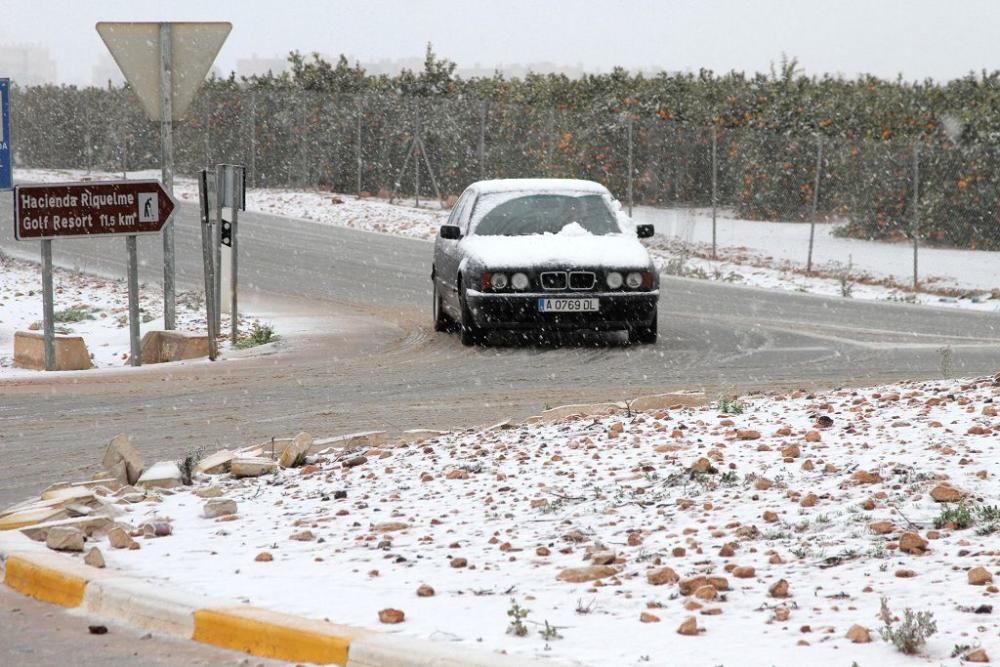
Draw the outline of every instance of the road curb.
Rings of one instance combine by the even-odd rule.
[[[100,618],[149,631],[263,657],[302,663],[331,664],[352,667],[560,667],[551,660],[541,661],[396,635],[297,616],[167,589],[157,584],[90,567],[67,555],[53,552],[16,531],[0,534],[0,576],[4,585],[24,595]]]

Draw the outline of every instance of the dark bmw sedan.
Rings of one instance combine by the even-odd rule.
[[[633,225],[606,188],[591,181],[552,179],[512,179],[477,182],[466,188],[436,238],[432,273],[434,322],[436,331],[459,330],[464,345],[482,343],[490,330],[557,330],[626,331],[632,343],[656,343],[659,278],[648,253],[637,239],[653,235],[652,225]]]

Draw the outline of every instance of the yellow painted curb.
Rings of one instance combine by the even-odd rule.
[[[12,554],[5,562],[4,584],[20,593],[39,600],[71,608],[80,606],[88,580],[66,574],[50,568],[39,565]]]
[[[194,632],[192,638],[196,641],[252,654],[258,656],[297,662],[346,665],[351,641],[366,632],[352,628],[305,619],[260,609],[248,608],[244,609],[200,610],[194,612]]]

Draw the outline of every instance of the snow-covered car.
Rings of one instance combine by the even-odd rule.
[[[463,192],[436,238],[432,271],[434,325],[437,332],[457,328],[465,345],[481,344],[490,330],[626,330],[632,343],[655,343],[657,336],[657,309],[660,281],[649,254],[638,239],[653,236],[653,225],[634,225],[605,186],[590,181],[554,179],[507,179],[475,182]]]

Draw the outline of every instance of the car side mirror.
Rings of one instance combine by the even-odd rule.
[[[443,224],[439,230],[439,235],[442,239],[451,240],[458,240],[462,236],[460,227],[456,225]]]
[[[640,224],[636,226],[636,230],[638,238],[648,238],[653,236],[655,230],[654,225],[650,224]]]

